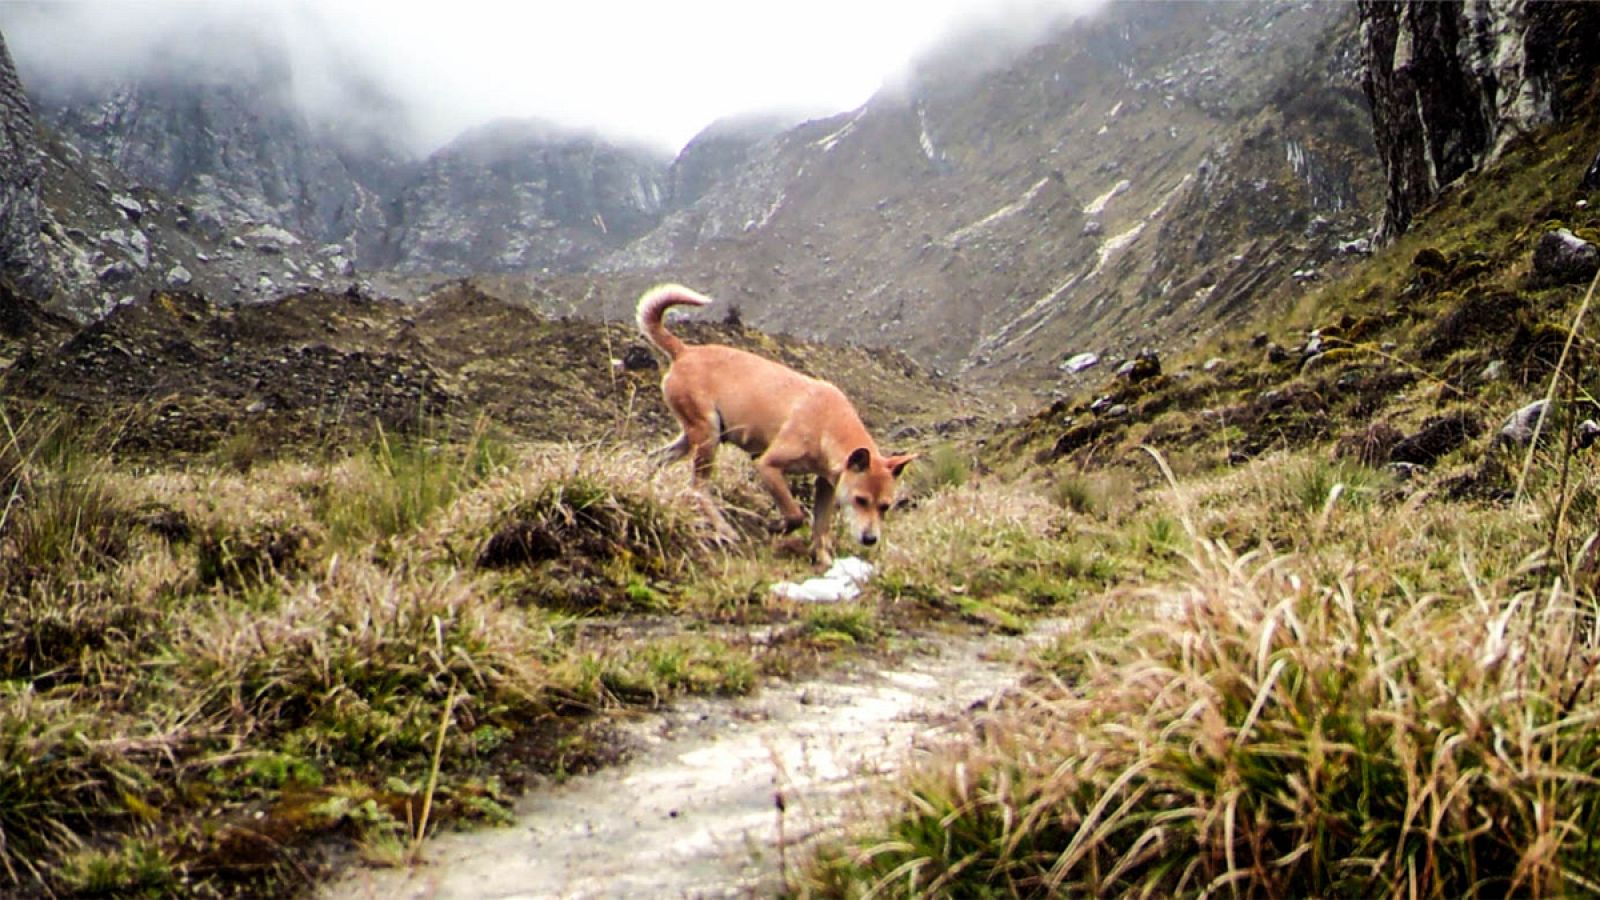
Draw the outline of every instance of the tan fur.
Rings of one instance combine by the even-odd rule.
[[[752,454],[763,484],[774,499],[782,519],[772,530],[792,533],[806,521],[803,511],[788,489],[786,474],[816,475],[811,544],[813,558],[823,566],[831,561],[831,523],[835,504],[850,512],[853,531],[864,546],[877,543],[883,514],[894,504],[895,478],[916,455],[883,457],[849,400],[837,387],[756,355],[724,345],[689,345],[667,331],[662,320],[667,308],[676,305],[705,306],[712,300],[683,286],[668,284],[648,290],[638,302],[637,319],[641,333],[673,361],[662,382],[664,398],[683,430],[677,439],[659,451],[665,464],[692,455],[694,482],[709,515],[725,536],[733,533],[705,492],[716,449],[725,440]]]

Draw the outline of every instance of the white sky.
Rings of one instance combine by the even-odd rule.
[[[715,118],[745,112],[779,109],[821,115],[855,108],[915,57],[954,31],[980,24],[1029,35],[1066,10],[1085,8],[1095,0],[676,0],[530,0],[521,3],[484,0],[307,0],[297,5],[267,0],[125,0],[73,6],[56,0],[29,7],[60,19],[53,28],[30,27],[14,0],[0,0],[0,22],[26,79],[28,64],[99,66],[109,56],[135,54],[142,38],[172,23],[213,16],[304,25],[303,11],[319,22],[309,30],[346,50],[338,56],[367,61],[413,105],[425,145],[440,145],[467,127],[501,116],[535,116],[674,151]]]

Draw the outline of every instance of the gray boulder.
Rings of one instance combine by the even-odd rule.
[[[1563,284],[1588,281],[1600,270],[1600,248],[1578,237],[1566,228],[1559,228],[1544,234],[1536,246],[1533,257],[1533,273],[1536,278],[1546,283]]]

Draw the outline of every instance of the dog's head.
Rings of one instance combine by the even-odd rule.
[[[863,545],[871,546],[878,541],[882,519],[895,502],[896,480],[906,465],[916,458],[916,454],[883,457],[866,447],[859,447],[851,453],[836,488],[835,497],[838,504],[848,511],[853,532]]]

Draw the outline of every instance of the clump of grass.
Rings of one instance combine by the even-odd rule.
[[[599,657],[592,665],[603,693],[623,702],[654,706],[680,694],[742,695],[750,692],[756,684],[756,669],[749,656],[719,639],[703,636],[685,635],[635,646],[623,647]]]
[[[15,421],[0,409],[0,535],[0,578],[14,589],[37,583],[52,587],[60,585],[64,576],[108,569],[126,552],[133,532],[134,515],[112,487],[105,462],[87,451],[87,437],[76,433],[60,420],[34,417]]]
[[[524,572],[515,592],[541,606],[580,612],[633,609],[662,609],[668,606],[664,585],[683,579],[703,550],[696,520],[684,506],[668,503],[622,478],[584,473],[571,473],[537,484],[528,495],[513,497],[497,517],[475,558],[478,566],[492,570]]]
[[[400,577],[364,562],[336,562],[322,578],[292,588],[276,603],[259,608],[229,603],[195,624],[176,647],[186,696],[200,698],[201,707],[261,735],[275,735],[284,751],[318,764],[362,765],[395,753],[420,759],[429,753],[440,706],[455,684],[467,687],[456,709],[456,720],[464,731],[496,721],[494,717],[536,711],[550,679],[541,660],[552,639],[538,621],[481,599],[481,587],[453,573],[427,570]]]
[[[881,572],[875,584],[890,601],[907,602],[956,613],[959,617],[1010,632],[1024,628],[1020,615],[1075,598],[1089,580],[1099,585],[1110,569],[1100,561],[1086,561],[1080,548],[1062,539],[1063,513],[1032,484],[985,479],[936,494],[910,514],[890,522]]]
[[[804,618],[807,631],[813,640],[826,644],[844,644],[848,645],[872,643],[878,639],[881,630],[881,626],[875,605],[858,603],[820,605],[809,610]]]
[[[326,525],[334,546],[348,548],[383,540],[410,532],[462,493],[485,480],[509,461],[509,450],[481,427],[462,448],[414,438],[395,438],[380,429],[371,445],[336,469],[313,503],[316,518]]]
[[[75,894],[89,896],[169,896],[178,892],[180,886],[179,871],[172,856],[155,842],[129,837],[121,840],[115,847],[107,848],[94,847],[81,849],[66,856],[61,863],[60,876],[63,887]]]
[[[1113,520],[1127,513],[1135,504],[1136,489],[1129,474],[1123,470],[1112,469],[1096,472],[1064,472],[1051,481],[1049,493],[1052,500],[1060,507],[1078,514]]]
[[[907,471],[903,493],[910,497],[921,497],[942,489],[959,487],[965,484],[972,475],[972,464],[970,458],[953,444],[946,442],[937,445],[913,462]]]
[[[1600,713],[1590,641],[1594,609],[1556,583],[1521,592],[1482,582],[1465,603],[1393,590],[1373,596],[1354,587],[1375,583],[1357,564],[1342,577],[1319,581],[1293,557],[1241,557],[1202,543],[1186,584],[1147,595],[1134,623],[1071,640],[1051,657],[1073,680],[1057,681],[982,730],[986,739],[910,780],[902,813],[873,835],[826,853],[812,872],[811,890],[827,895],[1170,896],[1235,891],[1249,895],[1558,896],[1600,890],[1600,856],[1589,837],[1599,825],[1600,746],[1591,724]]]

